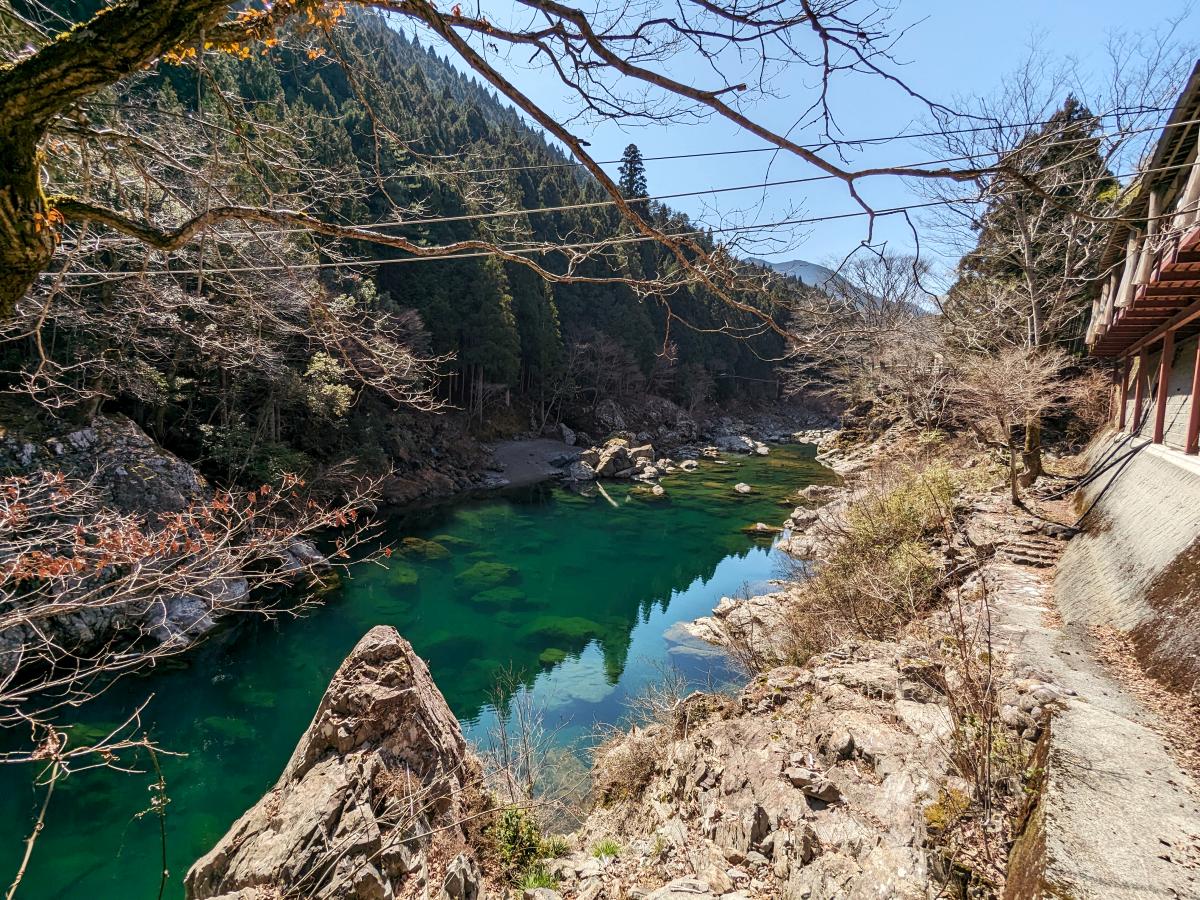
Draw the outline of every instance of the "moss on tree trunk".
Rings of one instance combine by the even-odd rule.
[[[10,68],[0,70],[0,318],[10,318],[17,303],[51,261],[56,243],[54,208],[44,195],[40,174],[40,145],[53,121],[80,100],[143,68],[169,50],[194,40],[224,17],[231,0],[123,0],[97,13]]]

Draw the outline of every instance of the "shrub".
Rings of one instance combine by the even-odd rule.
[[[626,735],[620,735],[600,745],[595,752],[593,767],[593,786],[597,802],[603,805],[625,800],[633,800],[640,796],[652,778],[661,755],[661,741],[641,730],[636,730]]]
[[[932,550],[933,539],[943,536],[951,518],[958,487],[948,467],[940,463],[893,480],[885,476],[862,492],[839,519],[825,524],[825,553],[811,578],[807,567],[797,574],[803,583],[780,611],[780,624],[769,635],[731,636],[731,644],[748,644],[737,656],[757,672],[781,663],[800,664],[850,635],[875,639],[889,638],[921,612],[929,608],[936,597],[942,573],[939,559]]]
[[[536,863],[542,853],[542,840],[540,830],[533,817],[520,807],[510,806],[502,811],[495,825],[493,834],[501,867],[510,880],[516,881]]]
[[[807,593],[815,597],[822,611],[831,614],[834,622],[868,638],[885,638],[932,602],[940,572],[938,563],[930,549],[930,538],[944,527],[952,511],[956,489],[949,470],[942,464],[903,478],[898,484],[877,484],[850,506],[843,521],[831,527],[832,551],[807,586]]]
[[[614,858],[620,855],[622,849],[621,845],[614,840],[610,839],[604,839],[595,844],[592,849],[592,854],[596,859]]]
[[[555,889],[558,885],[558,879],[540,862],[529,867],[516,881],[516,887],[522,890],[531,890],[541,888]]]

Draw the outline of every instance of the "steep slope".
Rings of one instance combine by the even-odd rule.
[[[208,475],[258,484],[281,471],[309,471],[353,455],[367,468],[403,467],[415,452],[403,435],[430,429],[396,417],[397,395],[361,389],[352,345],[386,336],[425,358],[438,358],[434,397],[468,412],[475,427],[536,428],[573,410],[587,418],[600,400],[656,393],[686,405],[768,392],[782,342],[774,332],[739,341],[724,332],[756,321],[700,286],[676,291],[668,298],[642,298],[623,283],[548,284],[523,267],[480,254],[450,261],[421,259],[397,249],[349,245],[263,230],[250,243],[241,224],[171,257],[148,258],[133,241],[77,258],[95,273],[151,269],[150,278],[72,282],[40,326],[62,365],[103,355],[105,364],[88,385],[64,379],[61,402],[120,409],[185,459],[204,458]],[[87,174],[99,202],[166,222],[211,203],[214,189],[240,205],[286,205],[340,223],[391,223],[389,232],[424,245],[478,239],[515,244],[593,242],[630,234],[599,186],[485,87],[371,13],[342,20],[319,52],[294,35],[260,55],[208,54],[203,66],[162,63],[96,103],[95,124],[155,142],[184,165],[153,173],[163,187],[141,204],[127,196],[133,158]],[[634,241],[578,264],[577,273],[602,280],[653,276],[676,264],[662,248]],[[646,214],[668,232],[691,230],[688,218],[652,202]],[[342,335],[314,335],[311,323],[331,309],[344,319]],[[94,3],[56,0],[51,11],[79,21]],[[65,164],[54,170],[55,187],[74,185],[79,167]],[[539,260],[549,270],[565,270],[566,256],[552,251]],[[367,258],[375,265],[338,266],[347,258]],[[39,362],[30,354],[17,362],[31,372]],[[766,309],[771,298],[741,298]],[[237,302],[243,295],[260,299],[260,307]]]

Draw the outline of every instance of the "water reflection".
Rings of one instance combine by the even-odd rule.
[[[251,621],[210,641],[174,669],[120,683],[89,709],[85,730],[109,729],[153,692],[145,724],[161,746],[188,754],[163,760],[170,798],[167,847],[172,873],[168,896],[181,897],[183,873],[276,779],[334,670],[364,632],[376,624],[393,624],[428,662],[442,692],[473,738],[481,737],[496,714],[488,703],[499,671],[521,672],[521,683],[543,706],[565,745],[584,738],[597,722],[615,722],[626,700],[670,661],[697,684],[721,675],[719,660],[665,638],[676,623],[707,613],[721,596],[774,575],[770,548],[739,533],[744,524],[782,519],[781,496],[828,476],[803,448],[787,448],[725,466],[705,465],[699,473],[667,479],[667,501],[646,502],[631,494],[631,486],[608,486],[615,508],[602,498],[575,495],[547,485],[495,497],[422,510],[390,520],[387,531],[399,549],[388,568],[361,565],[327,603],[302,620]],[[155,897],[158,884],[158,822],[138,815],[148,802],[149,777],[98,771],[72,777],[59,786],[22,891],[22,897]],[[0,770],[0,869],[12,873],[42,795],[30,785],[31,771]],[[731,489],[738,480],[754,485],[755,493],[743,498]]]

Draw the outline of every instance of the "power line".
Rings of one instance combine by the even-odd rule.
[[[42,277],[95,278],[91,283],[75,285],[85,287],[145,276],[169,276],[208,274],[230,274],[304,271],[445,261],[489,257],[501,255],[533,255],[574,250],[585,250],[659,240],[654,236],[628,235],[601,240],[568,244],[536,245],[529,242],[490,250],[475,251],[437,256],[413,256],[394,259],[367,260],[232,267],[214,266],[208,268],[145,270],[111,273],[42,273]],[[979,203],[978,198],[962,197],[943,199],[868,211],[864,210],[789,219],[759,224],[696,229],[668,234],[668,238],[696,237],[715,234],[750,232],[871,216],[879,218],[921,209],[964,203]],[[1159,171],[1169,171],[1180,167],[1166,166],[1110,176],[1116,178]],[[1021,189],[992,195],[993,199],[1025,193]],[[1087,183],[1092,179],[1083,179],[1055,186],[1064,187]]]
[[[922,132],[914,132],[854,139],[829,140],[822,142],[798,145],[801,149],[817,151],[837,146],[852,146],[871,145],[899,140],[909,140],[959,134],[965,134],[999,130],[1027,128],[1055,123],[1053,118],[1020,123],[1004,124]],[[775,152],[784,153],[789,151],[777,146],[735,149],[642,157],[644,162],[670,161]],[[585,164],[578,161],[567,161],[559,163],[533,164],[434,172],[439,176],[484,174],[580,167]],[[1154,113],[1169,112],[1173,107],[1139,107],[1132,109],[1134,113]],[[1130,108],[1094,116],[1097,121],[1131,114]],[[623,163],[621,159],[597,161],[596,165],[613,165]],[[1136,133],[1142,130],[1154,130],[1161,126],[1156,126],[1129,132]],[[417,176],[421,172],[408,173]]]
[[[616,206],[616,200],[607,199],[581,203],[526,209],[505,210],[437,217],[379,222],[358,226],[359,230],[367,231],[392,227],[411,227],[517,217]],[[798,178],[671,193],[636,199],[638,203],[655,202],[684,198],[834,180],[842,180],[831,173]],[[1126,136],[1160,129],[1158,125],[1137,129],[1131,129],[1048,142],[1041,149],[1091,142],[1106,137]],[[931,160],[927,160],[890,167],[910,169],[975,159],[974,154]],[[280,229],[246,229],[249,235],[279,235],[309,233],[314,229],[303,227]],[[1192,119],[1162,127],[1178,127],[1200,123],[1200,119]],[[1073,160],[1067,159],[1046,167],[1042,172],[1070,164]],[[126,243],[135,244],[141,243],[135,238],[129,238]]]

